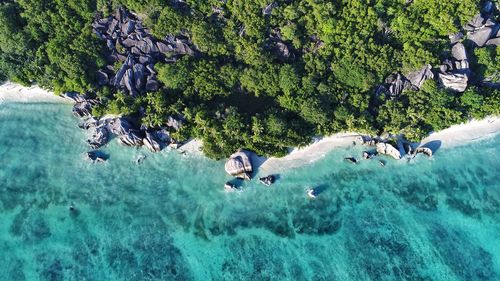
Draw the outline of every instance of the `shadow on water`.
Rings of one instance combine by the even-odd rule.
[[[442,144],[442,141],[438,140],[434,140],[426,143],[421,146],[424,147],[428,148],[432,150],[433,154],[436,153],[437,150],[439,150]]]

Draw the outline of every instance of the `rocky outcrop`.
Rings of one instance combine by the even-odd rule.
[[[140,135],[136,132],[131,131],[127,133],[119,136],[118,138],[118,142],[122,145],[127,146],[142,146],[143,144],[143,138],[139,136]]]
[[[146,132],[146,135],[144,139],[143,140],[144,145],[151,151],[153,152],[157,152],[161,151],[161,146],[159,142],[154,135],[148,132]]]
[[[467,39],[471,40],[478,47],[482,47],[486,45],[496,45],[499,37],[498,31],[499,33],[500,26],[494,19],[492,14],[493,8],[488,7],[492,7],[491,2],[487,2],[484,7],[482,12],[474,17],[464,28],[465,31],[467,31]]]
[[[439,81],[442,85],[444,87],[457,92],[463,92],[466,90],[471,72],[469,68],[469,63],[466,51],[464,45],[461,43],[457,43],[452,46],[451,54],[451,58],[444,61],[440,68],[440,72],[438,76]]]
[[[390,144],[386,143],[379,143],[376,145],[376,149],[378,153],[388,155],[398,160],[402,158],[401,157],[400,151]]]
[[[253,168],[251,161],[251,156],[249,151],[241,150],[228,157],[229,158],[225,164],[225,171],[229,174],[236,177],[241,179],[250,180],[252,176]]]
[[[421,69],[410,73],[406,76],[412,85],[418,89],[420,89],[423,85],[425,81],[430,79],[434,79],[434,75],[432,71],[432,67],[429,63]]]
[[[395,98],[399,96],[403,91],[408,90],[413,90],[415,91],[420,89],[425,81],[429,79],[433,79],[434,75],[432,71],[432,65],[426,65],[421,69],[410,73],[406,75],[406,76],[400,73],[395,73],[390,76],[385,80],[385,84],[378,87],[376,92],[377,94],[384,93],[391,98]]]
[[[194,51],[190,46],[193,44],[188,40],[183,38],[169,37],[163,41],[156,40],[144,26],[140,20],[123,8],[119,8],[114,15],[106,18],[97,19],[93,24],[93,30],[103,41],[104,39],[109,50],[108,60],[109,65],[97,73],[98,86],[109,85],[127,92],[133,96],[144,93],[158,90],[159,86],[154,69],[154,64],[159,61],[163,60],[167,57],[174,57],[178,55],[194,55]],[[115,70],[113,66],[118,62],[123,62],[120,68]]]
[[[91,148],[96,149],[100,148],[101,147],[107,143],[109,139],[109,132],[106,126],[101,126],[99,127],[92,127],[92,133],[91,138],[87,140]]]

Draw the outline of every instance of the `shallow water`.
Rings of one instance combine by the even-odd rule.
[[[79,129],[68,105],[42,104],[1,104],[0,110],[0,257],[3,280],[500,280],[500,135],[487,137],[464,146],[449,148],[444,144],[431,160],[421,156],[411,162],[387,160],[387,167],[380,167],[376,161],[365,161],[355,166],[342,160],[344,156],[360,154],[362,147],[338,149],[317,162],[283,172],[277,184],[268,189],[254,181],[245,184],[245,191],[228,194],[223,191],[223,184],[230,179],[224,172],[223,163],[192,155],[182,155],[175,151],[152,154],[142,149],[122,148],[114,141],[104,149],[111,156],[108,162],[93,165],[84,160],[86,132]],[[324,190],[316,200],[309,200],[304,193],[311,184]],[[143,154],[148,156],[141,165],[135,164],[135,159]],[[74,213],[67,208],[72,204],[78,209]]]

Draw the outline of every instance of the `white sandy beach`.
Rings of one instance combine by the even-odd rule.
[[[306,147],[298,149],[293,149],[289,155],[281,158],[270,158],[262,164],[259,169],[264,173],[270,173],[282,170],[286,168],[292,168],[296,167],[319,160],[335,148],[351,146],[356,139],[360,134],[354,133],[344,133],[342,134],[337,134],[318,140]],[[500,116],[495,117],[490,117],[480,120],[473,120],[466,123],[455,125],[447,129],[433,133],[421,141],[421,145],[433,141],[441,141],[441,148],[446,147],[451,147],[477,140],[500,133]]]
[[[0,103],[5,102],[33,103],[37,102],[54,103],[68,103],[67,100],[37,86],[25,87],[21,85],[15,83],[9,82],[0,85]]]

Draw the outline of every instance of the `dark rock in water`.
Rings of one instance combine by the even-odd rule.
[[[92,151],[86,153],[88,159],[95,163],[98,162],[105,162],[108,158],[108,156],[104,153],[100,151],[96,150]]]
[[[362,153],[362,158],[365,159],[369,159],[373,158],[376,154],[376,152],[364,151]]]
[[[358,163],[357,162],[357,160],[353,157],[345,157],[344,160],[348,161],[354,164]]]
[[[125,87],[129,92],[132,95],[134,95],[136,91],[134,79],[134,73],[132,69],[127,69],[124,76],[123,75],[123,80],[122,80]]]
[[[385,81],[387,85],[388,83],[388,90],[390,94],[391,97],[396,97],[400,95],[404,90],[418,90],[407,78],[402,75],[398,73],[388,77]]]
[[[146,158],[146,157],[145,155],[142,155],[138,156],[136,160],[136,164],[140,165]]]
[[[415,154],[422,153],[428,156],[429,157],[431,157],[433,154],[432,150],[430,148],[426,147],[419,147],[415,150]]]
[[[241,189],[242,188],[237,185],[230,182],[226,182],[224,186],[225,191],[229,192],[234,191]]]
[[[97,149],[104,145],[108,142],[109,138],[109,132],[106,126],[101,126],[99,127],[95,127],[91,137],[88,141],[89,145],[94,149]]]
[[[269,175],[269,176],[259,178],[259,181],[263,184],[267,186],[270,186],[275,183],[276,179],[277,178],[273,175]]]
[[[80,118],[89,117],[93,116],[91,114],[92,108],[92,104],[86,101],[82,102],[77,102],[74,106],[72,110],[73,113],[75,117]]]

